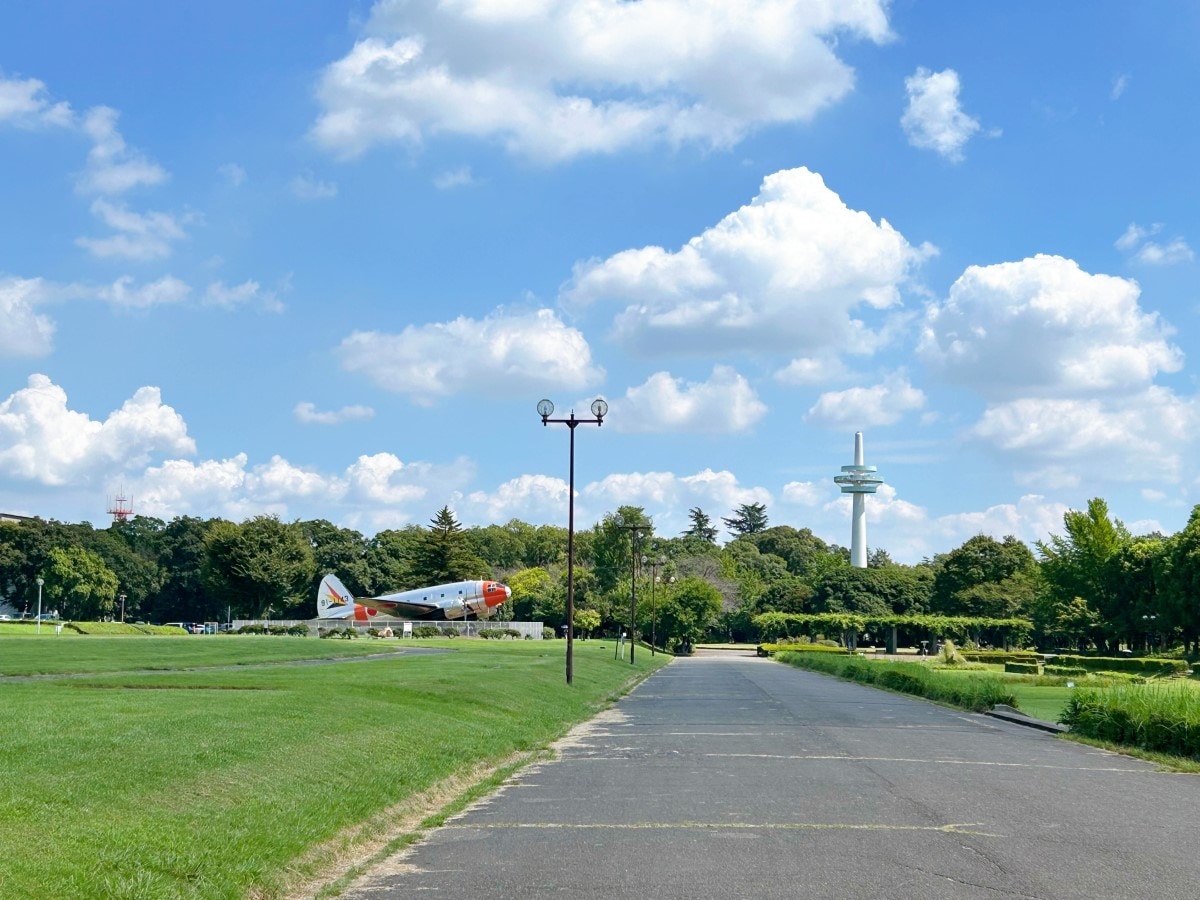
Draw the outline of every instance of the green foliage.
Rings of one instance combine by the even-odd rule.
[[[1055,664],[1085,669],[1090,672],[1127,672],[1150,676],[1185,675],[1189,667],[1186,661],[1179,659],[1144,657],[1127,657],[1117,658],[1065,655],[1060,655],[1054,658]]]
[[[98,619],[113,611],[119,585],[116,577],[99,555],[79,547],[72,546],[64,548],[55,548],[50,551],[45,577],[43,610],[47,608],[45,601],[58,610],[61,618]]]
[[[719,530],[711,524],[711,518],[698,507],[694,507],[689,510],[690,527],[682,535],[704,544],[711,544],[715,543]]]
[[[1032,651],[981,651],[963,650],[962,655],[968,661],[995,664],[1001,664],[1009,662],[1037,662],[1037,655]]]
[[[782,652],[775,658],[790,665],[838,676],[846,679],[879,686],[923,697],[978,712],[986,711],[997,704],[1016,705],[1011,691],[1000,678],[992,676],[978,676],[964,677],[955,673],[932,670],[919,663],[874,661],[853,656],[839,656],[828,654]]]
[[[275,516],[257,516],[239,525],[228,522],[216,522],[208,530],[204,541],[207,551],[205,573],[209,589],[231,605],[235,615],[258,618],[308,612],[312,604],[310,593],[316,572],[313,550],[299,525],[283,523]]]
[[[796,652],[831,653],[845,655],[850,652],[846,649],[836,645],[831,646],[824,644],[794,641],[785,638],[776,643],[770,643],[758,645],[768,653],[774,653],[782,651]]]
[[[1063,677],[1084,677],[1088,675],[1088,670],[1081,667],[1073,667],[1047,664],[1043,668],[1044,675]]]
[[[428,625],[417,625],[412,630],[412,637],[423,639],[436,638],[440,636],[440,631],[436,626]]]
[[[729,531],[741,535],[757,534],[766,530],[768,522],[765,503],[751,503],[738,506],[731,517],[722,519]]]
[[[1042,674],[1042,665],[1035,660],[1030,662],[1017,662],[1009,661],[1004,663],[1004,672],[1012,674],[1034,675],[1038,675]],[[1059,674],[1047,671],[1047,674]]]
[[[1200,759],[1200,705],[1194,688],[1186,684],[1140,687],[1116,687],[1105,689],[1077,688],[1070,698],[1059,721],[1071,728],[1072,732],[1100,740],[1193,759]]]
[[[411,577],[423,585],[428,585],[486,578],[491,575],[487,563],[475,554],[471,544],[449,507],[445,505],[435,516],[430,527],[416,547],[412,565]]]
[[[582,609],[576,608],[574,618],[574,625],[577,630],[582,632],[585,637],[589,635],[599,627],[601,623],[601,617],[599,612],[591,609]]]
[[[765,640],[774,640],[784,636],[799,636],[828,632],[840,633],[852,631],[860,633],[869,629],[878,630],[894,626],[921,629],[935,634],[958,635],[985,629],[1020,634],[1028,630],[1032,623],[1023,619],[995,619],[980,617],[953,617],[933,615],[916,615],[906,616],[894,615],[872,616],[849,613],[797,614],[765,613],[752,619]]]
[[[981,533],[969,539],[960,547],[937,558],[937,569],[931,588],[929,610],[943,615],[1012,618],[1034,594],[1036,580],[1036,561],[1027,546],[1010,534],[1002,542]]]
[[[939,661],[941,665],[948,667],[963,666],[968,662],[959,651],[952,640],[947,639],[943,641],[939,654]]]

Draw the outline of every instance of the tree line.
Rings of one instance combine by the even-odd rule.
[[[871,617],[931,615],[1030,620],[1038,647],[1162,650],[1181,646],[1195,654],[1200,636],[1200,506],[1177,535],[1132,536],[1099,497],[1064,516],[1063,532],[1030,547],[1011,536],[998,540],[982,534],[916,565],[897,564],[880,548],[870,552],[868,569],[852,568],[847,548],[825,542],[806,528],[770,526],[765,504],[744,504],[721,520],[734,538],[720,546],[713,518],[698,507],[688,511],[689,527],[679,535],[659,535],[642,507],[623,506],[576,534],[575,587],[576,627],[583,633],[613,634],[628,627],[632,593],[636,589],[639,633],[666,646],[709,639],[758,641],[754,617],[762,613],[853,613]],[[0,523],[0,600],[20,613],[33,611],[38,576],[44,579],[43,608],[80,620],[119,616],[122,598],[127,621],[222,621],[241,618],[312,618],[316,589],[324,572],[335,572],[353,594],[363,596],[464,579],[495,578],[511,586],[514,596],[499,613],[507,619],[542,621],[554,629],[565,621],[567,530],[519,521],[464,529],[446,506],[428,524],[385,530],[370,537],[321,519],[289,522],[262,515],[237,523],[222,519],[136,517],[104,528],[37,519]]]

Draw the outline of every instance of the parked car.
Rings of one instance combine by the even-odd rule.
[[[0,614],[0,621],[12,621],[12,616],[5,614]]]

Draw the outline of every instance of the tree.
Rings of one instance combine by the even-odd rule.
[[[158,539],[158,562],[164,576],[159,591],[149,597],[142,608],[143,615],[153,622],[182,621],[226,620],[231,611],[230,604],[210,593],[204,574],[207,555],[205,539],[212,522],[193,517],[177,517],[165,526]]]
[[[641,555],[641,540],[652,535],[652,526],[642,507],[620,506],[616,512],[608,514],[592,529],[592,549],[593,569],[601,592],[610,592],[621,579],[631,577],[633,570],[632,543],[637,541]],[[630,536],[636,526],[637,538]]]
[[[650,627],[650,616],[655,616],[654,628],[657,640],[667,648],[685,645],[693,645],[703,639],[716,621],[721,611],[721,594],[713,586],[698,578],[686,577],[661,593],[666,596],[656,600],[654,610],[649,609],[647,605],[639,606],[639,631],[648,635]]]
[[[390,529],[379,532],[368,544],[366,557],[372,589],[381,593],[399,591],[423,586],[414,574],[414,562],[419,546],[424,542],[424,529],[416,525],[409,525],[399,530]]]
[[[718,534],[718,529],[712,525],[710,517],[702,511],[698,506],[689,510],[690,527],[681,534],[685,537],[707,544],[714,544]]]
[[[97,620],[113,611],[118,590],[117,577],[106,565],[99,555],[79,547],[65,547],[51,550],[45,577],[44,598],[57,607],[60,617],[81,620]]]
[[[587,637],[601,625],[601,616],[599,612],[591,609],[576,609],[574,613],[574,624],[575,628],[583,632],[583,638]]]
[[[729,530],[740,535],[756,534],[766,530],[768,521],[765,504],[759,503],[743,504],[736,508],[732,517],[722,519]]]
[[[448,506],[444,506],[431,521],[431,525],[416,548],[413,564],[413,575],[421,584],[430,585],[485,578],[491,574],[486,563],[474,553],[461,526]]]
[[[316,570],[312,587],[315,594],[323,575],[330,573],[336,574],[350,592],[360,596],[369,595],[373,592],[367,555],[368,543],[360,533],[352,529],[338,527],[323,519],[299,522],[299,528],[311,546]]]
[[[956,549],[935,559],[936,570],[930,600],[930,609],[935,613],[946,615],[988,615],[971,607],[989,594],[970,591],[986,584],[998,584],[1020,573],[1032,575],[1037,566],[1031,550],[1011,534],[999,542],[983,533],[969,539]]]
[[[1111,519],[1106,502],[1100,498],[1092,498],[1086,511],[1068,510],[1063,518],[1066,535],[1052,535],[1048,542],[1038,542],[1036,546],[1041,556],[1041,572],[1049,592],[1059,605],[1065,607],[1080,599],[1093,611],[1112,608],[1113,598],[1109,576],[1110,562],[1131,539],[1128,531],[1120,521]],[[1099,626],[1094,637],[1103,643],[1105,636]],[[1073,614],[1072,621],[1081,622],[1083,618]],[[1093,619],[1099,625],[1099,617]]]
[[[212,524],[206,536],[206,581],[215,599],[222,607],[227,604],[243,616],[256,618],[273,616],[310,618],[314,593],[310,592],[315,570],[313,551],[298,524],[284,524],[273,516],[258,516],[239,525],[222,521]]]

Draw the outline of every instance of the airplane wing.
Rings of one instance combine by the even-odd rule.
[[[392,600],[385,597],[356,597],[355,602],[381,613],[398,617],[421,618],[435,616],[441,613],[442,607],[435,603],[425,603],[408,600],[402,601]]]

